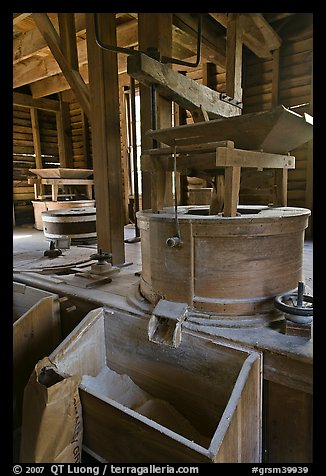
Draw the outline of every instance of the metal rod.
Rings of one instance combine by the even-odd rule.
[[[165,56],[161,56],[161,63],[170,63],[177,64],[190,67],[196,67],[199,65],[201,57],[201,50],[202,28],[202,17],[199,13],[198,22],[197,47],[196,59],[195,63],[184,61],[176,58]],[[94,26],[95,40],[99,47],[106,50],[118,53],[129,54],[133,55],[138,53],[142,50],[134,50],[133,48],[121,47],[114,45],[108,44],[104,42],[100,39],[99,31],[99,27],[98,14],[94,12]]]
[[[157,85],[154,83],[152,83],[150,88],[151,90],[151,126],[152,130],[156,130],[157,128]],[[156,139],[153,139],[153,148],[158,148],[158,143]]]
[[[175,218],[176,230],[177,236],[180,240],[181,243],[181,241],[180,226],[178,218],[178,214],[177,195],[177,188],[176,179],[177,179],[176,175],[177,171],[176,162],[176,146],[174,146],[174,150],[173,154],[174,160],[174,204]]]
[[[303,303],[304,287],[304,283],[300,281],[299,283],[298,281],[298,292],[297,303],[297,307],[302,307]]]
[[[117,45],[111,45],[106,43],[101,40],[100,41],[99,32],[99,27],[98,14],[94,12],[94,16],[95,36],[95,40],[98,45],[99,46],[104,49],[114,52],[118,52],[126,54],[134,54],[138,53],[138,52],[131,48],[118,47]]]
[[[130,77],[130,90],[131,112],[131,122],[132,140],[133,162],[133,167],[134,189],[134,216],[136,237],[140,237],[140,231],[137,225],[137,219],[136,214],[139,210],[139,199],[138,176],[137,153],[136,121],[136,115],[135,92],[135,81],[133,77]]]

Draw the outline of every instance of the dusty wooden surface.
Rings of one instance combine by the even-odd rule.
[[[154,131],[147,131],[149,136],[168,145],[185,145],[224,140],[234,141],[235,147],[251,150],[263,150],[264,152],[284,154],[311,140],[313,133],[313,126],[302,116],[282,106],[266,111],[219,119],[215,119],[210,121],[179,126],[173,128]]]
[[[135,384],[155,398],[169,402],[178,411],[204,436],[213,439],[208,448],[204,448],[179,434],[159,425],[154,419],[145,419],[95,390],[81,384],[83,408],[85,445],[111,462],[206,462],[218,460],[219,450],[234,420],[237,429],[240,424],[242,437],[232,435],[233,446],[224,448],[222,462],[244,461],[259,462],[261,455],[260,421],[261,417],[260,360],[256,352],[250,353],[238,347],[223,346],[190,333],[185,333],[180,346],[172,352],[167,348],[142,339],[148,324],[141,318],[131,318],[119,313],[106,312],[93,310],[76,329],[50,356],[62,371],[70,373],[97,375],[105,365],[121,374],[129,375]],[[248,399],[246,388],[247,384],[251,395]],[[242,423],[237,417],[242,410]]]
[[[148,86],[153,83],[158,84],[158,92],[163,96],[177,103],[182,107],[190,111],[203,107],[210,118],[236,116],[242,113],[240,108],[221,99],[221,94],[203,85],[200,85],[193,80],[173,70],[167,65],[161,63],[146,55],[140,53],[137,55],[132,55],[128,57],[128,73],[138,81]]]
[[[300,460],[305,463],[311,461],[311,448],[312,434],[307,417],[311,408],[311,397],[313,389],[313,342],[301,336],[289,336],[282,333],[282,325],[278,324],[272,327],[246,328],[222,328],[223,322],[213,325],[211,320],[189,316],[183,326],[195,333],[216,338],[220,341],[259,350],[264,353],[263,366],[264,388],[267,392],[269,383],[277,385],[284,390],[283,396],[289,402],[285,413],[283,399],[274,393],[270,398],[274,400],[269,406],[267,397],[264,401],[264,412],[269,411],[269,418],[264,420],[264,430],[272,435],[264,440],[264,461],[273,463]],[[134,263],[124,268],[114,278],[112,282],[91,290],[72,286],[68,281],[74,277],[53,275],[41,275],[37,273],[15,273],[14,277],[16,281],[35,286],[39,289],[68,296],[70,304],[76,304],[77,310],[64,316],[65,335],[75,327],[90,310],[101,306],[127,314],[129,319],[138,316],[148,322],[153,307],[138,293],[139,277],[134,275],[141,270],[140,243],[126,244],[126,260]],[[313,293],[313,243],[307,240],[304,247],[303,266],[303,277],[308,295]],[[28,233],[31,237],[23,240],[14,240],[15,251],[29,253],[39,242],[36,237],[43,239],[41,233],[34,229],[23,228],[21,231],[22,237]],[[291,406],[290,401],[295,401],[298,394],[302,395],[300,416],[296,406]],[[126,229],[129,233],[126,237],[133,236],[134,231]],[[88,250],[94,253],[94,246],[89,246]],[[289,439],[293,440],[293,444],[289,445]],[[285,419],[280,417],[283,411]],[[292,420],[297,422],[294,426]]]
[[[15,427],[19,427],[21,423],[23,392],[25,386],[32,371],[38,360],[47,355],[55,349],[61,340],[61,326],[59,302],[56,295],[43,297],[32,306],[13,323],[13,388],[15,397],[14,420]],[[29,294],[33,293],[32,289]]]

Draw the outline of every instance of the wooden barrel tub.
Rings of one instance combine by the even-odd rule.
[[[311,211],[305,208],[254,206],[238,206],[238,213],[236,217],[224,217],[223,214],[209,215],[207,206],[178,206],[178,219],[182,244],[173,246],[178,240],[173,239],[177,235],[174,208],[166,208],[157,213],[148,210],[137,212],[137,222],[141,232],[142,268],[140,283],[140,293],[151,303],[156,303],[161,299],[187,303],[200,317],[231,317],[240,316],[249,323],[249,316],[266,315],[274,310],[274,296],[295,290],[302,277],[304,236]]]
[[[85,208],[74,208],[54,210],[42,212],[43,228],[43,232],[45,237],[50,240],[67,236],[71,238],[71,244],[90,243],[95,243],[97,238],[96,229],[96,207],[87,207]]]

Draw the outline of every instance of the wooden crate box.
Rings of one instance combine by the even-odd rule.
[[[261,462],[261,355],[256,352],[234,347],[193,334],[190,330],[182,329],[182,341],[178,349],[150,342],[147,337],[148,319],[128,315],[106,309],[100,308],[91,311],[50,356],[60,371],[70,374],[78,374],[82,376],[80,391],[83,410],[84,438],[84,449],[111,463],[254,462]],[[111,383],[104,388],[107,373],[111,375]],[[122,393],[118,394],[118,385],[122,386]]]
[[[56,348],[61,340],[60,304],[58,295],[31,287],[18,283],[14,283],[13,294],[14,321],[13,324],[13,380],[14,402],[14,428],[18,428],[21,423],[22,400],[24,388],[38,360],[46,356]]]

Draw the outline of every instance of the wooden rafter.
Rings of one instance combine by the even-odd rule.
[[[48,51],[48,46],[44,38],[38,29],[35,28],[27,32],[22,33],[19,37],[13,40],[13,65],[43,51]],[[80,33],[86,30],[86,26],[85,13],[74,13],[75,21],[75,28],[76,34]],[[59,23],[57,19],[54,19],[52,23],[57,32],[59,32]]]
[[[60,38],[48,17],[45,13],[33,13],[33,19],[41,33],[45,39],[54,57],[58,63],[69,84],[74,91],[83,109],[88,116],[90,115],[90,102],[88,89],[79,72],[71,68],[61,49]]]
[[[18,23],[22,21],[26,18],[32,14],[30,13],[13,13],[13,24],[14,26],[18,24]]]
[[[271,56],[273,50],[278,49],[281,44],[281,40],[276,32],[262,15],[261,13],[241,13],[240,16],[243,32],[243,43],[256,55],[261,58],[267,58]],[[228,13],[209,13],[213,18],[226,28],[227,28]]]

